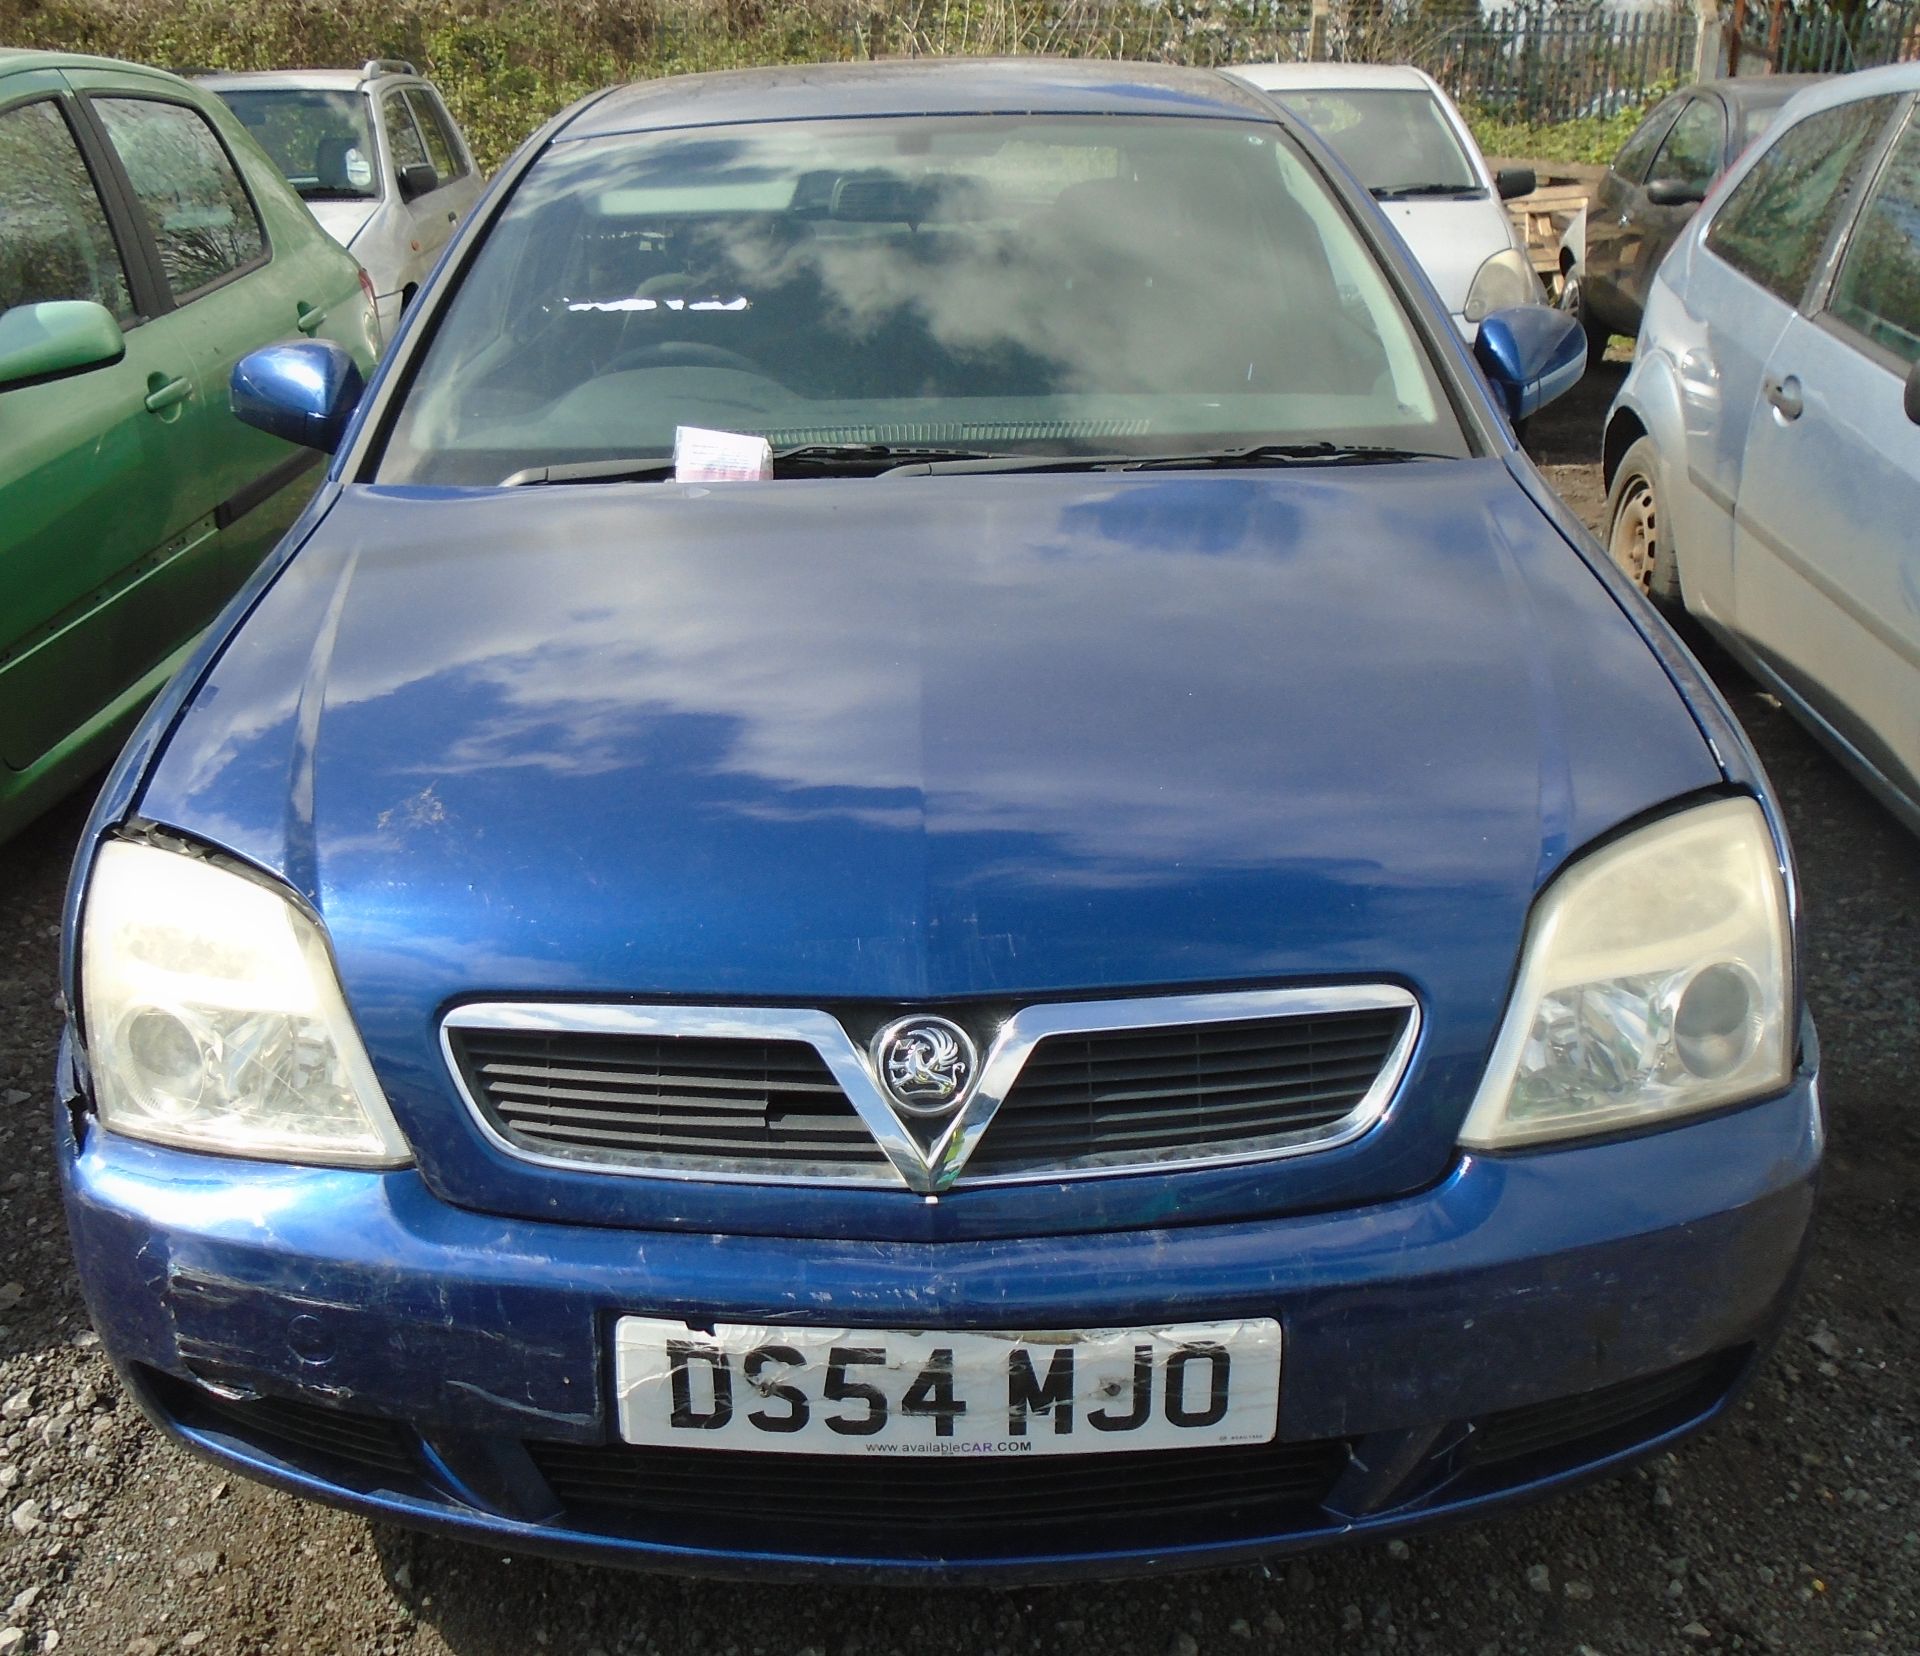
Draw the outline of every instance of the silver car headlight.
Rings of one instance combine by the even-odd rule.
[[[1509,247],[1491,255],[1478,268],[1469,289],[1463,313],[1467,322],[1477,323],[1496,310],[1543,301],[1543,293],[1529,258]]]
[[[287,1161],[362,1166],[395,1166],[410,1159],[344,1002],[324,935],[306,914],[266,883],[181,852],[116,840],[102,847],[92,865],[83,914],[80,956],[82,1011],[99,1119],[110,1131],[198,1150]]]
[[[1535,906],[1516,987],[1485,1077],[1459,1137],[1465,1147],[1502,1149],[1656,1124],[1781,1089],[1789,1082],[1792,1062],[1790,931],[1785,886],[1772,837],[1757,801],[1740,797],[1689,809],[1637,831],[1568,867]]]

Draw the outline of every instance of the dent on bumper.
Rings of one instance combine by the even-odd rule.
[[[1522,1490],[1431,1477],[1436,1455],[1488,1414],[1567,1397],[1764,1343],[1780,1316],[1806,1240],[1820,1150],[1819,1110],[1810,1067],[1783,1097],[1651,1136],[1520,1156],[1463,1158],[1436,1188],[1389,1204],[1264,1222],[1014,1241],[920,1245],[614,1231],[504,1219],[447,1207],[413,1174],[298,1169],[185,1154],[61,1125],[61,1166],[83,1283],[103,1343],[123,1369],[195,1381],[231,1395],[302,1396],[405,1422],[424,1433],[431,1476],[422,1487],[325,1479],[177,1419],[149,1385],[142,1401],[197,1447],[306,1494],[528,1548],[624,1556],[676,1568],[770,1566],[1046,1573],[1224,1559],[1457,1512]],[[722,1321],[913,1327],[1097,1327],[1256,1314],[1280,1316],[1286,1331],[1280,1438],[1349,1442],[1354,1464],[1314,1521],[1279,1533],[1219,1534],[1184,1547],[1061,1547],[964,1560],[680,1544],[667,1530],[616,1533],[568,1522],[518,1446],[611,1442],[606,1328],[627,1311]],[[1693,1418],[1524,1481],[1543,1489],[1651,1447],[1722,1406],[1725,1384]]]

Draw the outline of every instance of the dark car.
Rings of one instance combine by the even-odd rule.
[[[531,139],[466,222],[364,399],[330,346],[297,342],[241,365],[243,415],[339,448],[326,486],[233,619],[166,696],[102,797],[75,866],[56,1133],[81,1278],[105,1348],[157,1421],[206,1455],[289,1489],[486,1542],[668,1568],[992,1580],[1215,1563],[1472,1513],[1624,1464],[1723,1412],[1779,1325],[1808,1232],[1821,1142],[1813,1039],[1795,977],[1789,853],[1756,760],[1699,670],[1517,449],[1510,424],[1582,374],[1579,328],[1544,305],[1490,312],[1470,354],[1377,204],[1294,118],[1228,76],[1128,63],[895,62],[659,80],[587,101]],[[687,463],[697,448],[754,471],[732,482]]]
[[[1612,334],[1636,335],[1655,270],[1715,181],[1761,135],[1782,106],[1797,91],[1826,77],[1815,74],[1728,78],[1694,84],[1660,102],[1625,143],[1561,243],[1561,308],[1579,317],[1589,337],[1591,355],[1598,359]]]

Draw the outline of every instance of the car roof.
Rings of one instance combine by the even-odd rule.
[[[51,69],[109,69],[121,72],[145,73],[176,84],[182,83],[180,77],[168,71],[139,63],[87,54],[18,48],[0,48],[0,74]]]
[[[695,126],[862,116],[954,114],[1112,114],[1208,116],[1277,121],[1275,109],[1250,87],[1216,71],[1107,60],[928,58],[764,68],[664,78],[621,87],[589,103],[563,128],[562,139]]]
[[[1228,72],[1264,90],[1315,89],[1337,90],[1382,89],[1432,90],[1435,84],[1427,74],[1413,66],[1324,62],[1275,62],[1234,66]]]
[[[1920,62],[1904,62],[1887,66],[1822,77],[1790,77],[1806,83],[1789,100],[1771,131],[1783,130],[1789,119],[1796,120],[1811,112],[1873,97],[1920,92]]]
[[[194,77],[197,82],[216,92],[234,90],[259,90],[277,88],[296,90],[356,90],[377,82],[398,81],[424,83],[425,79],[412,65],[396,60],[374,59],[357,69],[332,69],[318,68],[200,73]]]
[[[306,90],[357,90],[367,79],[357,71],[335,70],[290,70],[204,74],[195,77],[198,83],[215,91],[279,88]]]
[[[1801,90],[1836,78],[1820,74],[1777,75],[1729,77],[1698,83],[1700,89],[1716,92],[1733,104],[1743,108],[1763,108],[1782,104]]]

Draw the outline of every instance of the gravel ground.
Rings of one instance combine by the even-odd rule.
[[[71,1268],[46,1146],[58,905],[83,805],[61,808],[0,853],[0,1230],[13,1244],[0,1270],[0,1598],[8,1607],[0,1652],[402,1652],[415,1656],[702,1652],[717,1656],[921,1656],[926,1653],[1289,1651],[1594,1656],[1707,1649],[1812,1652],[1920,1651],[1920,1404],[1913,1378],[1920,1339],[1920,1137],[1911,1101],[1920,959],[1920,849],[1723,658],[1708,657],[1784,793],[1807,887],[1810,989],[1820,1023],[1833,1136],[1819,1240],[1796,1318],[1764,1376],[1732,1419],[1678,1453],[1553,1503],[1472,1527],[1255,1570],[1120,1586],[941,1593],[728,1587],[527,1561],[371,1525],[225,1476],[165,1446],[121,1395],[89,1332]],[[1556,485],[1590,521],[1602,505],[1593,450],[1619,371],[1606,369],[1532,435]]]

